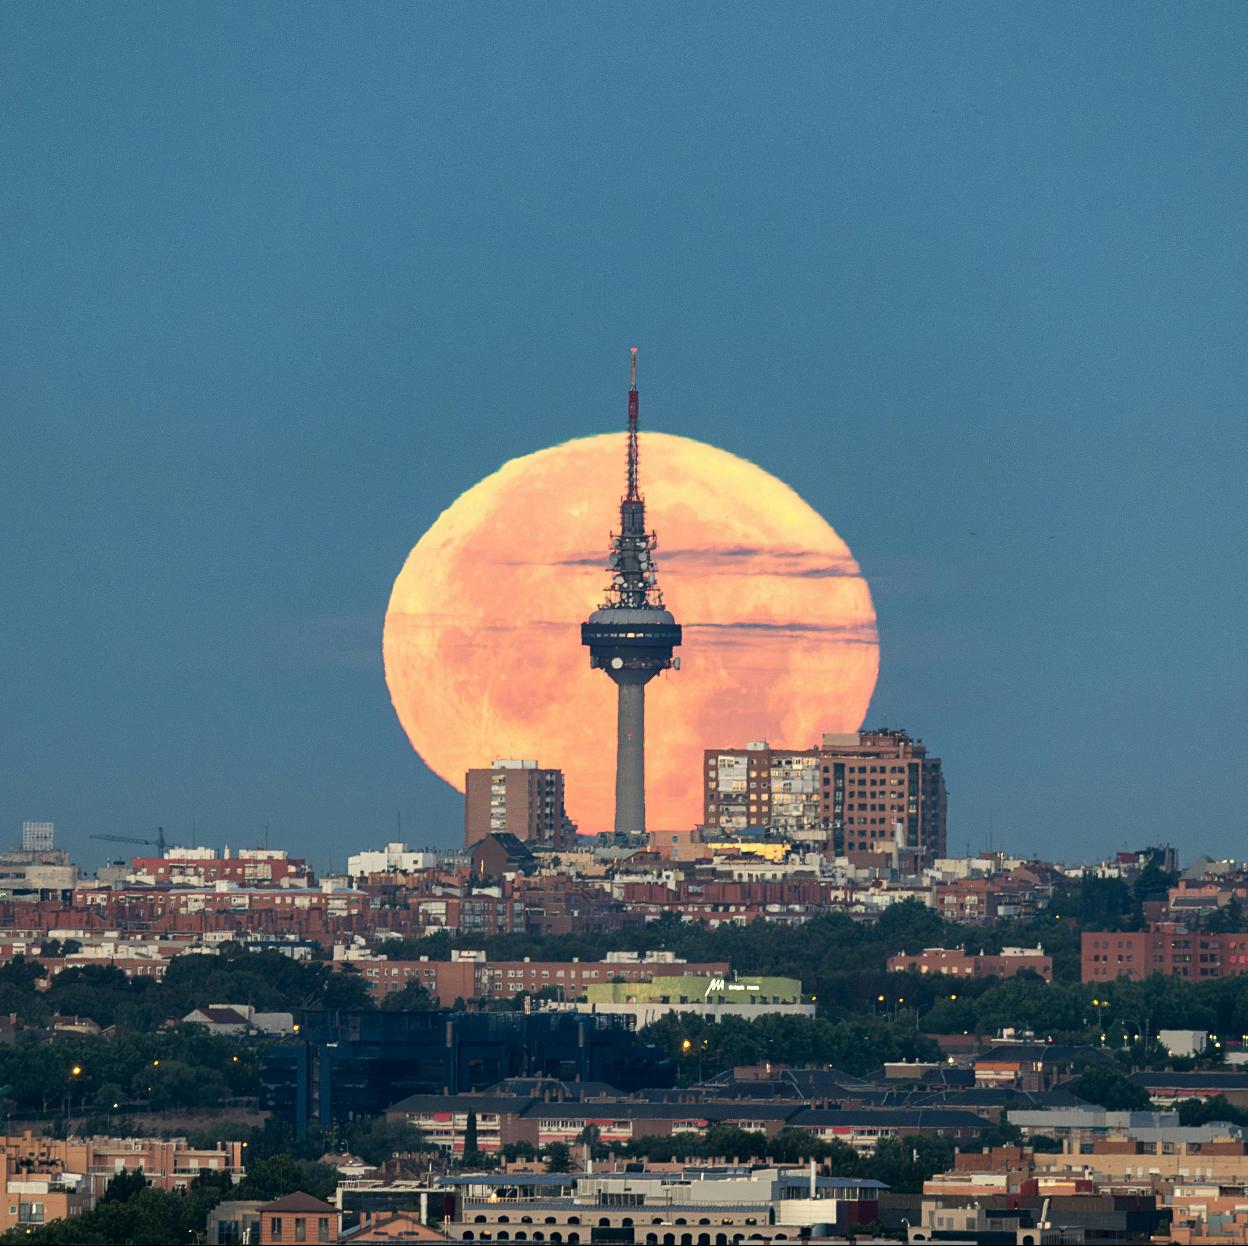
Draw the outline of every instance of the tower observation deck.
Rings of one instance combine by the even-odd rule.
[[[645,685],[661,671],[679,665],[672,650],[681,643],[681,628],[670,611],[664,608],[653,552],[657,546],[656,534],[646,529],[644,498],[639,489],[638,425],[639,401],[636,380],[636,348],[632,348],[630,386],[628,398],[628,437],[626,494],[620,500],[620,531],[612,534],[608,565],[611,578],[605,602],[581,626],[581,642],[590,649],[590,667],[603,670],[617,686],[618,705],[615,828],[616,832],[641,832],[645,831],[644,760]]]

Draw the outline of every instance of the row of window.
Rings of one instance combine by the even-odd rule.
[[[907,765],[863,765],[846,765],[842,768],[848,773],[863,774],[906,774]],[[714,771],[717,767],[724,770],[739,770],[743,764],[742,759],[724,754],[717,759],[709,759],[706,764],[708,771]],[[795,767],[803,769],[816,769],[812,758],[810,765],[803,759],[775,758],[769,763],[772,769]],[[749,773],[754,777],[768,768],[755,763],[749,765]],[[831,774],[831,766],[824,765],[821,772],[826,775]],[[912,769],[918,770],[917,763]],[[930,772],[936,774],[934,768]]]
[[[693,1234],[689,1233],[677,1234],[669,1232],[661,1235],[653,1232],[646,1235],[644,1246],[735,1246],[746,1241],[763,1246],[763,1242],[788,1241],[788,1235],[784,1232],[769,1235],[765,1240],[757,1233],[747,1236],[740,1233],[729,1235],[722,1232],[715,1234],[712,1243],[712,1235],[708,1233]],[[507,1230],[500,1230],[494,1236],[487,1228],[479,1232],[479,1241],[507,1241],[543,1243],[547,1240],[542,1231],[533,1232],[531,1237],[523,1230],[515,1232],[513,1239]],[[581,1235],[576,1231],[568,1233],[566,1240],[567,1246],[579,1246]],[[560,1246],[565,1240],[558,1231],[549,1234],[550,1246]],[[460,1240],[469,1243],[474,1242],[474,1230],[463,1230]]]
[[[602,1197],[604,1206],[643,1206],[643,1195],[605,1193]],[[695,1225],[699,1227],[710,1226],[717,1222],[710,1217],[702,1217],[695,1221],[682,1217],[671,1218],[670,1223],[677,1226]],[[759,1222],[756,1217],[748,1216],[739,1221],[726,1216],[717,1221],[722,1225],[742,1224],[746,1226],[756,1226]],[[570,1226],[578,1226],[583,1223],[581,1215],[569,1215],[564,1223]],[[652,1225],[660,1226],[670,1222],[662,1215],[653,1215],[648,1222]],[[493,1220],[493,1224],[512,1224],[511,1216],[502,1213]],[[611,1217],[603,1216],[598,1218],[597,1227],[604,1228],[612,1227]],[[490,1217],[478,1213],[473,1219],[474,1224],[491,1224]],[[534,1217],[526,1214],[518,1217],[516,1222],[522,1225],[534,1224]],[[633,1217],[626,1216],[620,1218],[619,1227],[634,1227]],[[552,1215],[544,1218],[540,1223],[547,1225],[559,1225],[560,1219]],[[593,1216],[588,1218],[591,1225]]]
[[[317,1217],[315,1239],[309,1239],[307,1217],[294,1217],[293,1238],[288,1239],[298,1243],[314,1240],[320,1242],[327,1242],[331,1241],[328,1217]],[[270,1240],[276,1244],[288,1240],[283,1237],[284,1227],[284,1218],[276,1216],[270,1218]]]

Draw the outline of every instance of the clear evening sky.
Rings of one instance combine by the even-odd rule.
[[[23,818],[54,817],[66,846],[98,861],[90,832],[141,834],[162,823],[174,839],[245,846],[263,833],[318,864],[390,838],[451,845],[462,835],[460,798],[423,768],[398,727],[382,674],[379,637],[390,586],[410,547],[455,495],[512,456],[623,421],[627,346],[640,346],[644,420],[744,455],[791,483],[845,536],[873,587],[883,668],[867,723],[905,726],[943,755],[950,786],[950,847],[996,845],[1079,859],[1162,838],[1193,852],[1242,853],[1245,826],[1246,257],[1248,206],[1248,5],[1226,4],[51,4],[10,0],[0,13],[0,841],[11,842]]]

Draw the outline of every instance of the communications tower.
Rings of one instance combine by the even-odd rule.
[[[603,670],[617,686],[618,706],[615,828],[616,832],[645,832],[644,755],[645,685],[662,670],[679,666],[679,659],[673,657],[673,648],[681,644],[681,627],[663,605],[653,553],[658,537],[646,529],[644,498],[639,490],[638,461],[638,428],[639,400],[636,382],[636,348],[632,348],[628,414],[627,489],[620,502],[620,531],[612,534],[608,566],[611,576],[606,599],[581,627],[581,643],[590,649],[590,667]]]

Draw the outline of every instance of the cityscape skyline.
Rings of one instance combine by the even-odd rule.
[[[1248,724],[1246,257],[1248,7],[1226,1],[1115,6],[790,0],[786,5],[330,4],[5,2],[0,16],[0,899],[0,1246],[81,1242],[471,1246],[850,1246],[854,1243],[1248,1245],[1248,861],[1241,789]]]
[[[367,34],[332,15],[301,43],[279,13],[165,11],[116,27],[88,9],[23,23],[15,5],[0,14],[12,66],[3,86],[14,226],[0,242],[9,288],[0,308],[0,523],[4,524],[0,826],[50,818],[77,856],[90,861],[92,832],[215,842],[300,841],[314,857],[390,837],[455,844],[462,799],[419,765],[393,716],[378,650],[386,593],[408,550],[451,500],[507,460],[617,425],[607,374],[622,342],[646,349],[647,428],[711,442],[786,481],[844,536],[873,591],[884,661],[864,725],[891,724],[927,739],[948,770],[950,849],[996,845],[1073,857],[1163,839],[1229,855],[1244,833],[1238,789],[1248,671],[1238,636],[1244,611],[1243,238],[1233,222],[1247,191],[1238,68],[1248,17],[1227,7],[1221,39],[1173,9],[1127,16],[1078,10],[1077,40],[1047,13],[953,5],[936,12],[807,12],[810,26],[764,12],[748,29],[702,29],[696,14],[646,10],[647,39],[624,17],[385,11]],[[620,168],[634,169],[636,196],[619,196]],[[810,749],[818,739],[771,739],[773,748]]]

